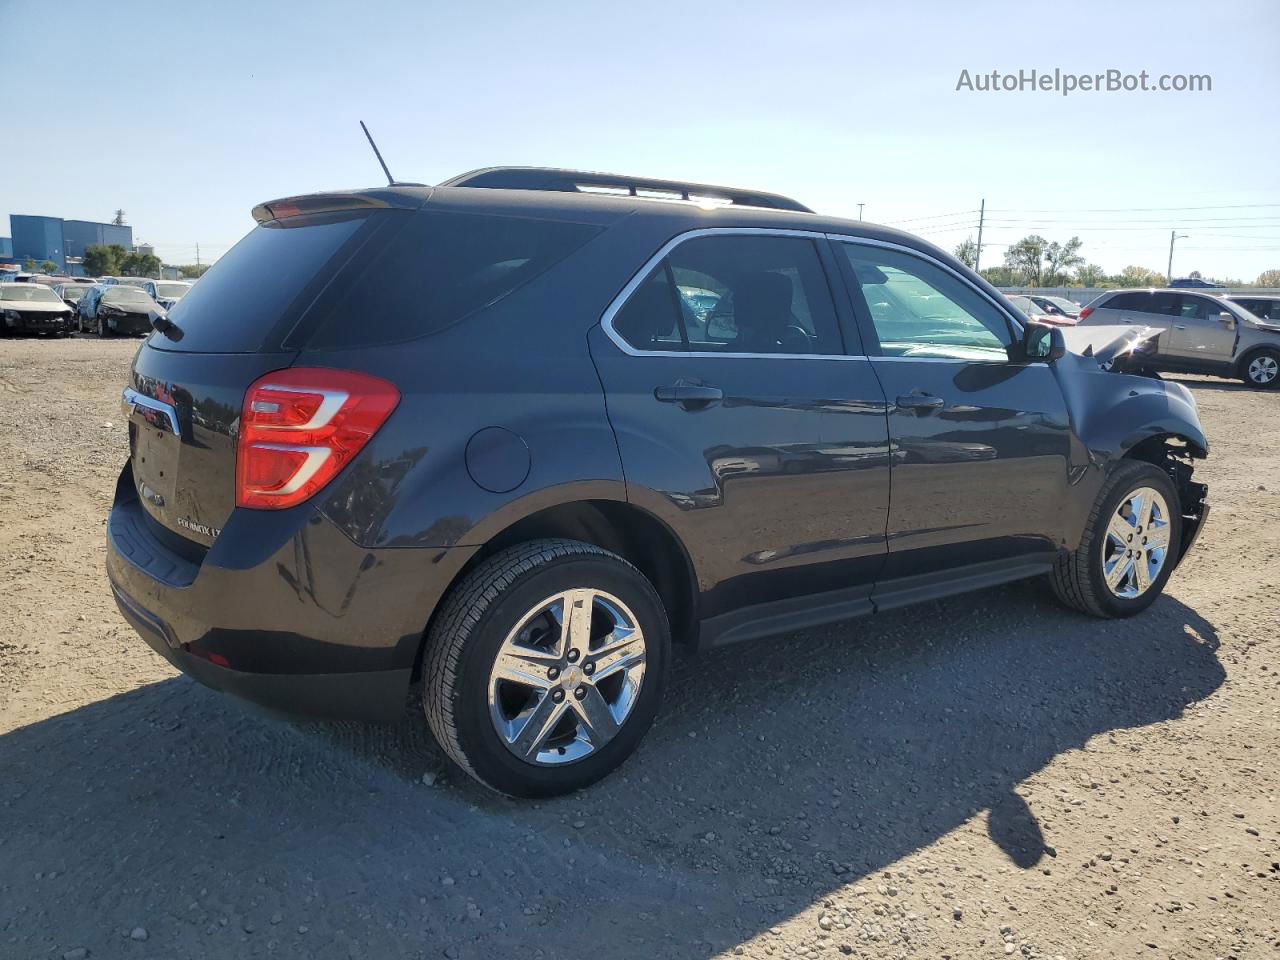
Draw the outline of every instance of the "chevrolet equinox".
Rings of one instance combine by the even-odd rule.
[[[633,752],[658,712],[673,643],[703,648],[772,635],[1039,575],[1065,604],[1098,617],[1127,617],[1151,605],[1194,540],[1208,509],[1191,467],[1208,452],[1192,395],[1180,385],[1114,370],[1095,345],[1067,352],[1063,330],[1026,322],[993,287],[945,252],[905,232],[816,214],[788,197],[705,185],[530,168],[487,168],[432,187],[403,186],[286,198],[255,207],[256,227],[166,314],[156,313],[124,390],[130,448],[108,520],[108,578],[121,613],[160,655],[204,684],[269,706],[333,716],[394,715],[417,689],[434,736],[460,768],[491,788],[515,796],[552,796],[596,782]]]

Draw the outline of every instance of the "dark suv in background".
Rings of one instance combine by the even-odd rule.
[[[1180,385],[1100,369],[1109,352],[1066,353],[1061,329],[1024,323],[998,292],[945,252],[905,232],[817,215],[787,197],[710,186],[528,168],[492,168],[432,188],[400,187],[287,198],[255,207],[256,227],[193,287],[137,352],[125,392],[130,449],[108,522],[110,584],[122,613],[159,654],[207,685],[270,705],[334,715],[394,714],[417,678],[433,734],[462,769],[498,791],[521,796],[551,795],[595,782],[634,750],[657,712],[673,643],[707,647],[790,631],[1027,577],[1045,576],[1065,603],[1099,617],[1131,616],[1151,604],[1194,539],[1207,510],[1191,464],[1208,450],[1190,393]]]

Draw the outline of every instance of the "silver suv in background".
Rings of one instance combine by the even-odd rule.
[[[1264,323],[1280,324],[1280,294],[1257,294],[1255,295],[1232,295],[1226,298],[1247,310]]]
[[[1280,387],[1280,323],[1260,319],[1240,304],[1206,292],[1172,289],[1109,290],[1081,311],[1079,325],[1090,326],[1144,325],[1159,330],[1159,334],[1141,355],[1141,366],[1151,370],[1207,374],[1240,379],[1256,388]]]

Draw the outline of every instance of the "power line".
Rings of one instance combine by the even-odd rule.
[[[1204,206],[1166,207],[1099,208],[997,208],[996,212],[1047,213],[1090,213],[1139,212],[1162,212],[1184,210],[1193,210],[1254,209],[1280,207],[1280,203],[1262,203],[1258,204],[1231,204]]]

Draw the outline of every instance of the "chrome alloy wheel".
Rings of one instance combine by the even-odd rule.
[[[1131,491],[1120,503],[1109,523],[1102,547],[1103,575],[1108,589],[1119,598],[1132,599],[1143,595],[1159,575],[1167,559],[1171,529],[1167,503],[1160,493],[1148,486]]]
[[[1253,359],[1247,369],[1247,374],[1251,382],[1261,385],[1266,385],[1275,380],[1280,371],[1280,365],[1274,357],[1264,354]]]
[[[491,719],[502,742],[520,759],[535,765],[558,765],[582,759],[604,746],[618,733],[638,699],[646,667],[646,641],[633,612],[617,597],[592,589],[575,589],[550,597],[525,614],[503,642],[490,673],[488,695]]]

